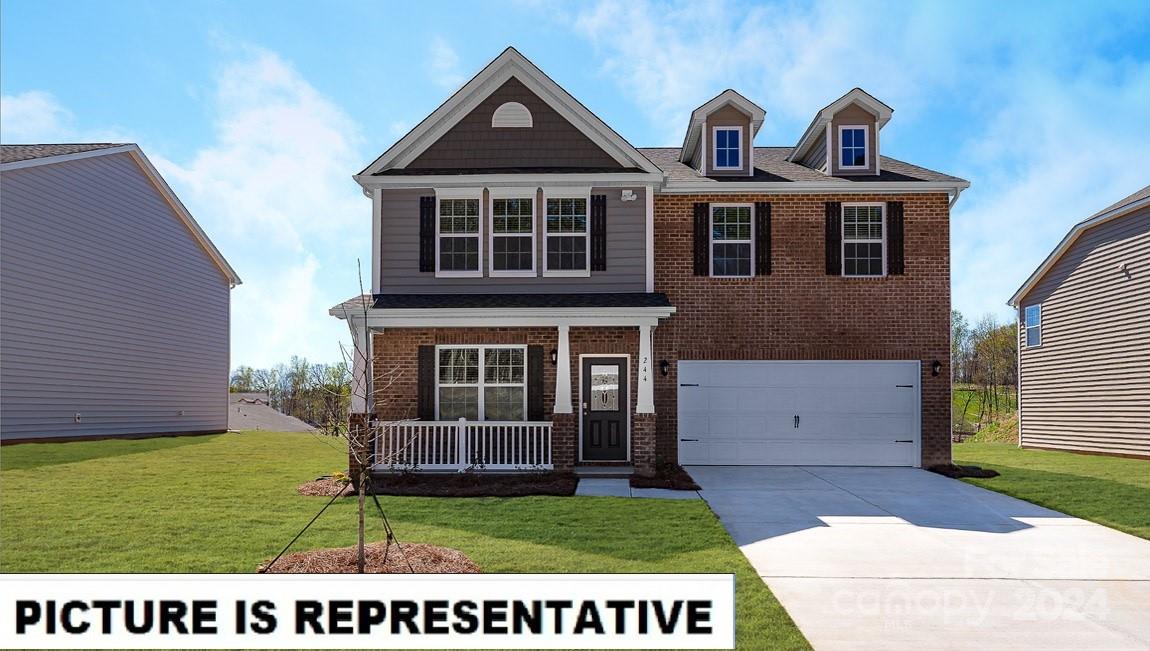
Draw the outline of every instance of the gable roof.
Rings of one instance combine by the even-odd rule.
[[[97,156],[104,156],[124,153],[129,155],[147,178],[230,283],[234,286],[243,283],[238,275],[218,250],[159,173],[136,144],[86,143],[64,144],[0,145],[0,172],[37,167]]]
[[[1071,247],[1086,230],[1124,216],[1143,208],[1150,207],[1150,185],[1149,185],[1114,203],[1072,227],[1060,242],[1008,301],[1008,305],[1018,308],[1020,302]]]
[[[751,117],[751,128],[750,139],[752,140],[760,129],[765,117],[764,109],[732,89],[726,89],[721,93],[697,108],[692,112],[680,154],[680,160],[685,162],[689,160],[701,139],[702,127],[708,115],[728,105],[732,106]]]
[[[635,148],[514,48],[509,47],[415,127],[354,178],[362,184],[366,178],[388,170],[404,168],[474,109],[482,101],[512,77],[516,78],[603,150],[623,168],[638,168],[646,173],[659,174],[658,168]]]
[[[890,119],[893,113],[892,108],[860,88],[856,87],[819,111],[806,130],[791,154],[789,160],[799,160],[805,156],[808,150],[817,140],[818,136],[836,113],[852,103],[857,104],[876,116],[877,124],[877,129],[881,130]]]

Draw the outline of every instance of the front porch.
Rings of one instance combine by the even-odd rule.
[[[356,346],[352,400],[353,423],[371,422],[368,463],[361,464],[378,473],[413,472],[535,472],[608,466],[644,474],[653,471],[655,443],[654,387],[653,332],[660,319],[674,312],[663,297],[616,295],[574,295],[582,301],[613,301],[607,306],[554,304],[567,297],[539,296],[547,305],[524,305],[536,297],[512,297],[518,304],[501,310],[460,305],[459,309],[412,307],[408,297],[402,307],[377,299],[370,309],[337,314],[348,321]],[[449,306],[453,296],[437,297],[437,305]]]

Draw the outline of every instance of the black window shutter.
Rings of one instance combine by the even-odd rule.
[[[417,415],[420,420],[435,420],[435,347],[430,345],[420,345],[418,349],[418,364]]]
[[[755,237],[755,275],[769,275],[771,271],[771,223],[771,204],[767,202],[755,202],[755,209],[756,228]]]
[[[435,272],[435,267],[434,253],[435,249],[435,204],[436,200],[434,196],[420,197],[420,217],[419,272]]]
[[[590,240],[591,244],[590,261],[590,267],[592,271],[606,271],[607,244],[606,201],[606,195],[592,195],[590,209]]]
[[[528,345],[527,350],[527,421],[544,421],[544,407],[543,394],[544,390],[543,363],[544,349],[539,345]]]
[[[900,275],[904,274],[904,203],[899,201],[887,202],[887,274]]]
[[[708,276],[710,272],[709,203],[694,203],[694,275]]]
[[[841,202],[825,202],[825,241],[826,275],[842,275],[841,222]]]

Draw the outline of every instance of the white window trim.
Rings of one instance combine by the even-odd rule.
[[[712,127],[712,146],[711,151],[712,155],[711,168],[715,170],[731,171],[743,169],[745,154],[743,146],[743,127],[735,125],[725,126],[718,125]],[[733,130],[738,132],[738,148],[740,165],[735,166],[720,166],[717,162],[717,138],[716,133],[720,130]]]
[[[591,253],[590,244],[590,229],[591,187],[584,188],[544,188],[540,213],[543,226],[543,244],[540,255],[543,259],[543,277],[591,277],[590,262]],[[551,237],[577,237],[577,234],[557,234],[553,235],[548,232],[547,219],[547,205],[548,199],[561,199],[564,198],[585,198],[587,214],[585,238],[586,245],[585,270],[552,270],[548,269],[547,252],[547,240]]]
[[[838,165],[839,169],[850,170],[858,170],[870,168],[869,126],[865,125],[838,125],[838,145],[837,149]],[[860,129],[863,130],[864,136],[863,144],[864,154],[864,165],[845,165],[843,159],[843,131],[848,130]]]
[[[483,277],[483,233],[482,190],[473,188],[454,188],[452,189],[436,189],[435,220],[435,277],[457,278]],[[443,199],[474,199],[478,201],[478,210],[477,231],[475,235],[478,241],[478,265],[475,271],[440,270],[440,246],[441,242],[440,223],[440,206]],[[457,234],[450,234],[444,236],[460,236]]]
[[[1022,317],[1023,335],[1023,345],[1027,348],[1037,348],[1041,347],[1043,343],[1042,324],[1042,303],[1035,303],[1023,307]],[[1037,308],[1038,314],[1038,323],[1034,326],[1028,326],[1026,319],[1026,311],[1031,307]],[[1029,342],[1029,329],[1036,328],[1038,336],[1038,343],[1031,345]]]
[[[475,349],[479,350],[478,359],[478,382],[474,384],[455,384],[441,385],[448,387],[473,387],[477,388],[478,422],[485,422],[485,415],[484,388],[488,386],[484,380],[485,364],[485,351],[489,349],[518,349],[523,351],[524,368],[523,373],[524,380],[522,384],[491,384],[492,387],[516,387],[521,386],[523,390],[523,421],[511,421],[515,422],[529,422],[527,409],[528,375],[527,345],[495,344],[485,345],[481,344],[467,345],[453,344],[451,345],[436,345],[435,350],[435,385],[434,389],[435,397],[435,419],[440,421],[440,351],[455,349]]]
[[[489,190],[488,211],[488,239],[489,251],[487,268],[489,277],[536,277],[538,273],[538,260],[539,256],[537,235],[538,231],[539,209],[537,198],[537,192],[535,188],[495,188]],[[513,199],[530,200],[532,204],[531,233],[532,266],[530,270],[495,270],[494,265],[494,239],[496,235],[494,231],[494,203],[495,199]],[[501,234],[500,237],[526,237],[526,234]]]
[[[714,278],[727,279],[738,279],[753,278],[755,274],[755,242],[756,238],[755,225],[755,207],[753,203],[713,203],[709,205],[708,228],[708,240],[709,276]],[[715,208],[738,208],[747,207],[750,211],[750,223],[751,229],[749,242],[744,240],[720,240],[720,242],[737,244],[750,243],[750,273],[746,275],[715,275],[714,270],[715,257],[714,252],[714,234],[713,221]]]
[[[841,204],[840,221],[840,276],[847,278],[881,278],[888,276],[887,261],[887,243],[886,204],[881,202],[854,202]],[[848,275],[845,271],[845,246],[847,242],[845,235],[845,211],[847,207],[880,207],[882,231],[882,239],[851,239],[851,243],[881,243],[882,247],[881,257],[882,273],[877,275]]]

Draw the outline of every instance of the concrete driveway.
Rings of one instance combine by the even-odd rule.
[[[816,649],[978,648],[1150,649],[1150,541],[928,472],[904,468],[799,467],[689,467],[705,500]]]

